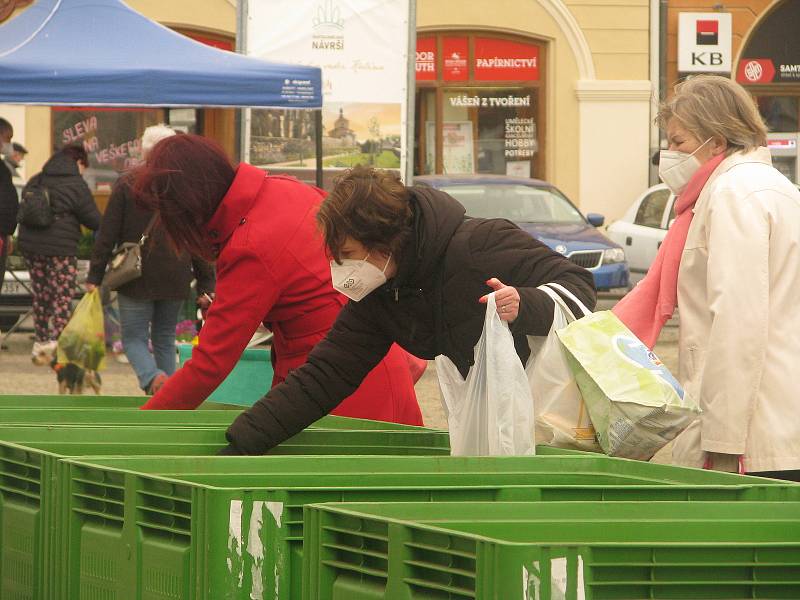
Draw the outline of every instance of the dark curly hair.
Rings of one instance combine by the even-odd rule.
[[[337,179],[334,189],[322,203],[317,214],[317,221],[330,256],[338,262],[341,254],[341,249],[347,237],[353,238],[371,251],[376,250],[385,254],[392,253],[396,257],[411,233],[412,225],[412,212],[409,192],[396,173],[364,166],[357,166],[348,170]]]

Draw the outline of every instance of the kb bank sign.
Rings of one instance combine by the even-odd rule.
[[[731,13],[679,13],[678,49],[678,71],[689,73],[704,72],[727,73],[731,72],[732,59],[731,54],[732,22]]]

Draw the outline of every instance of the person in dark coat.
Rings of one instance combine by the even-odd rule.
[[[6,120],[0,117],[0,152],[6,160],[0,161],[0,288],[5,275],[7,255],[11,252],[10,240],[17,226],[18,194],[12,180],[13,175],[6,162],[15,152],[11,141],[13,136],[13,126]]]
[[[160,221],[175,247],[217,262],[216,295],[190,360],[141,408],[148,409],[194,409],[207,398],[232,370],[261,322],[274,333],[271,349],[274,369],[273,385],[279,385],[306,361],[308,353],[326,334],[348,299],[332,288],[329,262],[314,218],[326,192],[287,176],[272,175],[245,163],[234,166],[221,148],[212,141],[196,135],[178,135],[163,140],[154,147],[142,169],[138,169],[134,189],[149,207],[158,211]],[[335,411],[337,415],[421,425],[422,419],[416,396],[407,353],[395,345],[374,362],[361,386],[355,384]]]
[[[330,255],[334,286],[354,300],[343,309],[327,337],[314,348],[306,363],[235,420],[226,433],[229,444],[222,454],[261,454],[313,423],[340,403],[395,342],[412,354],[429,360],[441,354],[451,359],[465,378],[474,360],[474,348],[484,328],[486,296],[494,290],[499,317],[509,323],[519,358],[524,364],[529,356],[528,335],[548,335],[554,314],[553,301],[536,286],[553,282],[561,284],[591,309],[597,300],[591,273],[569,261],[506,220],[467,218],[464,207],[446,193],[427,187],[405,187],[393,173],[358,166],[345,174],[324,202],[317,216]]]
[[[142,248],[142,276],[118,288],[117,300],[119,305],[123,349],[136,374],[140,388],[151,395],[157,392],[176,368],[175,336],[179,312],[182,304],[188,298],[191,279],[196,279],[197,298],[213,297],[215,280],[213,266],[201,259],[192,259],[187,252],[178,253],[170,246],[162,227],[153,227]],[[123,242],[139,242],[155,213],[138,206],[131,188],[132,173],[121,176],[114,187],[95,242],[86,288],[88,292],[101,284],[114,249]],[[142,151],[145,158],[157,141],[175,135],[175,131],[164,125],[156,125],[146,129],[142,138]],[[148,350],[151,342],[153,351]]]
[[[78,242],[81,236],[81,225],[93,231],[99,228],[101,217],[88,186],[82,177],[83,170],[88,166],[88,156],[82,146],[68,146],[57,152],[45,163],[42,172],[32,177],[26,186],[41,185],[48,190],[51,208],[55,218],[50,227],[40,228],[30,227],[20,222],[18,235],[19,247],[28,265],[33,295],[35,341],[32,354],[33,361],[40,365],[49,364],[55,351],[59,335],[71,317],[71,300],[76,290]]]

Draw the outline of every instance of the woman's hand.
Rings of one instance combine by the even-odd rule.
[[[95,290],[97,286],[94,284],[87,282],[84,285],[86,292],[89,293]]]
[[[501,320],[511,323],[519,316],[520,296],[516,288],[503,284],[498,278],[491,278],[485,283],[494,290],[497,310]],[[479,302],[485,304],[488,300],[488,294],[479,299]]]
[[[196,303],[201,312],[201,316],[204,321],[206,318],[207,312],[215,297],[215,295],[212,291],[211,293],[204,293],[197,297]]]

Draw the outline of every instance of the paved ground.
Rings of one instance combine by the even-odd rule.
[[[54,394],[58,392],[55,374],[47,367],[38,367],[33,365],[30,359],[31,341],[29,332],[12,334],[7,342],[8,350],[0,351],[0,394]],[[426,425],[445,429],[447,425],[441,405],[440,394],[433,362],[430,362],[427,370],[416,386],[418,397]],[[132,370],[130,366],[110,359],[103,374],[103,393],[111,395],[135,395],[141,393]],[[662,333],[656,352],[673,373],[677,373],[677,327],[672,322]],[[597,309],[607,309],[613,306],[613,299],[603,299]]]

